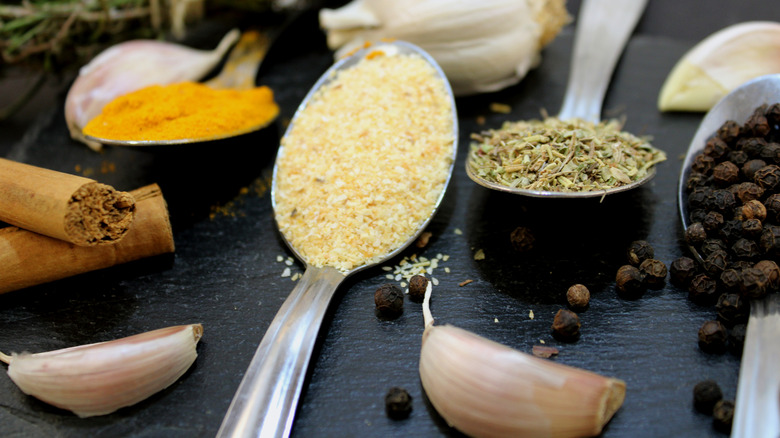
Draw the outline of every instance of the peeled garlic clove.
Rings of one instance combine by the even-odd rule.
[[[82,132],[83,127],[93,118],[99,114],[104,106],[117,97],[150,85],[164,85],[177,82],[199,80],[215,67],[240,36],[240,31],[233,29],[223,37],[217,47],[213,51],[197,50],[174,43],[151,40],[131,40],[112,46],[101,53],[80,70],[79,75],[70,88],[65,100],[65,116],[71,137],[86,144],[95,149],[99,149],[100,145],[86,139]]]
[[[452,2],[448,0],[396,0],[391,2],[380,0],[356,0],[338,9],[322,9],[319,16],[320,26],[326,31],[329,48],[336,50],[337,59],[368,42],[386,39],[398,39],[414,43],[428,52],[442,67],[456,95],[465,95],[499,90],[516,83],[540,62],[540,49],[552,40],[570,19],[563,0],[489,0]]]
[[[52,405],[72,411],[81,418],[108,414],[120,408],[132,405],[169,386],[185,373],[197,357],[196,346],[204,331],[199,323],[165,328],[111,341],[34,354],[0,355],[0,360],[9,363],[8,374],[22,391]]]
[[[625,383],[618,379],[605,377],[588,371],[537,358],[450,325],[435,326],[428,307],[431,287],[430,283],[423,306],[426,323],[419,365],[421,381],[427,396],[437,411],[449,424],[467,435],[478,437],[516,437],[520,436],[581,437],[598,435],[622,404],[625,397]]]
[[[664,82],[659,96],[658,107],[660,111],[706,111],[730,91],[749,80],[767,74],[780,73],[780,23],[774,22],[755,21],[736,24],[725,28],[709,36],[696,45],[680,59]]]

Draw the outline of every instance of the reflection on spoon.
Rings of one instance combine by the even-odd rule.
[[[397,41],[365,48],[338,62],[321,77],[302,102],[282,140],[274,169],[272,200],[276,220],[283,237],[293,253],[306,264],[306,271],[271,323],[254,356],[218,432],[219,437],[287,436],[291,430],[296,407],[319,328],[332,296],[347,276],[392,258],[414,241],[427,225],[438,208],[450,179],[457,149],[458,124],[452,92],[443,72],[429,55],[414,45]]]
[[[589,126],[587,136],[592,136],[606,128],[610,122],[599,123],[602,104],[614,67],[648,1],[644,0],[627,2],[619,0],[586,0],[582,4],[576,29],[573,60],[565,97],[557,122],[552,121],[558,132],[573,138]],[[649,159],[640,161],[637,166],[631,165],[636,172],[627,176],[624,169],[614,169],[618,166],[593,159],[594,151],[584,152],[588,159],[588,163],[573,165],[571,154],[581,154],[588,147],[591,139],[587,138],[583,147],[577,148],[564,146],[561,162],[550,166],[545,172],[550,174],[556,185],[555,190],[534,187],[533,181],[523,181],[521,177],[514,178],[511,184],[496,177],[478,160],[480,151],[472,152],[467,159],[466,168],[468,176],[477,183],[490,189],[528,196],[569,198],[600,197],[638,187],[651,179],[655,174],[655,164],[666,159],[662,152],[645,143],[631,153],[644,156],[643,150],[650,153]],[[524,147],[536,148],[551,161],[556,152],[543,150],[550,136],[543,136],[542,142],[526,140]],[[577,178],[584,178],[589,173],[592,180],[603,178],[612,181],[608,186],[580,185]],[[502,160],[492,164],[496,172],[507,173],[506,163]],[[533,163],[527,163],[534,179],[542,169],[533,167]],[[524,160],[525,156],[512,156],[516,159]],[[561,144],[569,144],[569,139],[563,139]],[[510,168],[510,172],[523,173]],[[614,148],[621,147],[617,141]],[[567,124],[579,125],[562,127]],[[624,152],[613,152],[618,155]]]

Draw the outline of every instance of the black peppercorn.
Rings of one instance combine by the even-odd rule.
[[[643,275],[638,268],[632,265],[623,265],[618,270],[616,276],[616,286],[619,294],[626,298],[637,298],[643,294],[646,287],[644,281]]]
[[[773,194],[768,196],[764,202],[764,204],[767,214],[767,220],[775,223],[780,222],[780,194]]]
[[[738,260],[733,262],[729,265],[729,268],[732,268],[741,272],[742,270],[755,267],[754,265],[755,264],[748,261],[742,260]]]
[[[710,181],[710,177],[703,174],[693,172],[689,176],[686,182],[686,188],[688,192],[689,192],[696,188],[708,185]]]
[[[706,273],[708,273],[711,277],[716,278],[725,270],[728,264],[728,255],[726,251],[722,250],[716,250],[707,254],[703,261],[702,265]]]
[[[780,163],[780,144],[776,143],[767,143],[761,151],[760,154],[761,158],[765,160],[769,164],[776,164]]]
[[[630,244],[627,250],[627,257],[628,261],[631,265],[638,266],[645,260],[654,258],[654,249],[646,240],[636,240]]]
[[[753,180],[756,171],[766,166],[767,164],[766,162],[760,159],[753,159],[748,161],[742,166],[741,171],[743,177],[748,180]]]
[[[718,384],[713,380],[705,380],[695,384],[693,391],[693,401],[695,409],[698,411],[708,415],[712,414],[715,404],[723,398],[723,394]]]
[[[694,222],[686,229],[685,234],[685,239],[688,244],[694,246],[698,246],[704,243],[707,238],[707,233],[704,228],[703,224],[699,222]]]
[[[705,217],[702,223],[706,232],[713,234],[717,232],[723,225],[725,221],[724,217],[721,213],[714,211],[709,211]]]
[[[780,167],[774,164],[770,164],[755,172],[754,177],[754,182],[758,185],[766,190],[774,191],[780,183]]]
[[[385,396],[385,407],[388,417],[395,420],[405,419],[409,416],[412,410],[412,397],[405,389],[397,387],[392,387]]]
[[[581,284],[576,284],[569,287],[566,295],[567,301],[570,307],[575,310],[582,310],[588,307],[590,298],[590,293],[587,287]]]
[[[757,108],[754,111],[743,126],[742,131],[746,134],[763,137],[767,135],[770,131],[771,127],[766,115],[767,105],[762,105]]]
[[[720,282],[720,289],[728,293],[734,292],[739,293],[742,281],[741,272],[740,270],[732,268],[727,268],[721,273],[719,278]]]
[[[724,189],[720,189],[716,190],[713,190],[707,201],[707,205],[712,209],[722,213],[734,211],[733,210],[736,205],[736,199],[733,193]]]
[[[774,291],[780,289],[780,268],[776,262],[772,260],[761,260],[754,265],[754,268],[761,270],[765,275],[767,279],[767,286],[769,290]]]
[[[775,103],[768,107],[765,112],[765,116],[770,124],[775,125],[780,124],[780,103]]]
[[[755,241],[744,238],[739,238],[734,244],[731,249],[734,256],[740,259],[749,260],[755,259],[759,254],[759,249],[758,245]]]
[[[646,285],[651,288],[655,289],[663,287],[668,271],[666,266],[662,261],[655,259],[646,259],[640,264],[639,268],[643,275]]]
[[[428,279],[422,275],[415,275],[410,278],[409,285],[409,297],[411,301],[416,302],[423,302],[425,294],[428,284]]]
[[[694,276],[691,281],[688,288],[689,294],[689,299],[697,304],[706,305],[714,303],[717,298],[717,282],[707,275],[702,273]]]
[[[715,165],[712,170],[713,183],[723,187],[730,185],[739,181],[739,176],[740,169],[733,163],[729,161],[725,161]]]
[[[529,228],[520,226],[513,230],[510,236],[510,242],[513,247],[516,251],[523,252],[529,251],[533,248],[535,241],[535,236]]]
[[[699,330],[698,335],[698,344],[701,350],[710,353],[722,353],[726,351],[726,344],[728,336],[728,332],[725,326],[720,321],[714,320],[704,322]]]
[[[727,155],[727,159],[732,162],[738,166],[741,166],[749,160],[748,155],[744,151],[738,150],[731,150]]]
[[[701,244],[700,248],[701,254],[705,257],[716,251],[725,251],[727,247],[725,243],[720,239],[707,239]]]
[[[746,335],[747,324],[736,324],[729,330],[728,337],[728,348],[731,353],[737,355],[741,355],[744,347],[744,343]]]
[[[681,256],[672,262],[669,268],[671,282],[676,285],[687,288],[691,280],[697,273],[697,267],[696,263],[691,257]]]
[[[697,222],[701,224],[705,217],[706,217],[707,212],[708,211],[702,208],[698,208],[700,209],[695,209],[691,210],[690,215],[690,222],[693,223],[697,223]]]
[[[730,120],[723,123],[718,129],[716,135],[729,145],[740,135],[741,129],[740,125],[736,121]]]
[[[700,208],[707,209],[708,207],[707,203],[710,196],[713,190],[711,187],[707,186],[695,187],[688,196],[688,202],[692,208]]]
[[[739,239],[743,237],[743,221],[734,219],[725,221],[723,225],[718,232],[718,236],[726,243],[732,243]]]
[[[745,203],[753,199],[760,199],[764,194],[764,189],[758,185],[753,182],[745,181],[747,182],[742,182],[728,188],[733,191],[737,199],[744,204]]]
[[[730,293],[723,293],[718,299],[716,306],[717,315],[719,320],[727,327],[732,327],[736,324],[746,322],[748,316],[749,308],[747,301],[738,294]]]
[[[581,324],[577,314],[567,309],[559,309],[554,318],[552,326],[552,332],[555,338],[561,341],[567,341],[565,342],[576,340],[580,335],[580,330]]]
[[[376,290],[374,294],[376,310],[384,315],[391,316],[395,316],[399,314],[403,311],[403,300],[404,302],[403,292],[396,284],[388,283],[381,286]]]
[[[741,274],[742,278],[742,282],[740,286],[740,292],[744,297],[756,299],[762,298],[766,295],[768,286],[768,280],[766,274],[761,269],[755,268],[747,268],[742,270]]]
[[[716,164],[715,159],[709,156],[702,154],[698,154],[700,155],[695,156],[691,168],[693,172],[700,173],[706,175],[712,175],[712,171]]]
[[[745,152],[749,157],[754,158],[759,158],[762,150],[766,146],[766,142],[764,139],[756,137],[750,137],[746,138],[740,138],[737,142],[735,146]]]
[[[753,219],[758,219],[762,221],[766,219],[766,208],[763,203],[758,200],[751,200],[743,204],[742,209],[742,220]]]
[[[769,256],[775,256],[780,254],[780,227],[772,225],[764,225],[759,242],[762,251]]]
[[[728,434],[731,432],[735,406],[732,401],[724,400],[720,400],[715,405],[712,412],[713,418],[713,427],[720,432]]]
[[[763,230],[763,226],[762,221],[756,218],[751,218],[741,222],[742,235],[747,238],[754,240],[758,239],[761,235]]]
[[[731,150],[727,144],[723,140],[718,137],[712,137],[706,142],[704,150],[704,154],[709,156],[713,158],[717,161],[720,160],[728,154]]]

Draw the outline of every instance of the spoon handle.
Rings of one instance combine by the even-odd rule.
[[[747,327],[746,338],[741,362],[735,406],[734,420],[731,438],[780,437],[780,374],[777,369],[780,356],[780,294],[773,293],[764,299],[751,301],[751,313]]]
[[[597,123],[601,117],[601,109],[608,85],[617,62],[634,28],[645,8],[647,0],[584,0],[581,6],[575,32],[574,53],[563,104],[558,117],[563,120],[578,118]]]
[[[267,330],[241,382],[216,437],[288,437],[292,427],[295,411],[317,335],[329,303],[338,286],[345,278],[344,274],[333,268],[317,268],[309,267],[282,306]]]

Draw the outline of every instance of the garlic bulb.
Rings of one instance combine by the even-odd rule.
[[[697,44],[680,59],[664,82],[659,96],[658,107],[660,111],[707,111],[719,100],[729,92],[748,80],[767,74],[780,73],[780,22],[753,21],[732,25],[712,34]]]
[[[241,32],[235,29],[224,36],[216,48],[211,51],[198,50],[177,44],[153,40],[131,40],[113,46],[102,52],[86,65],[81,68],[78,76],[68,91],[65,103],[65,118],[72,138],[85,143],[92,148],[98,150],[100,145],[86,139],[82,132],[83,127],[93,118],[99,114],[105,105],[117,97],[150,85],[163,85],[202,78],[218,64],[225,54],[239,38]]]
[[[0,360],[9,364],[8,374],[22,391],[52,405],[72,411],[80,417],[85,417],[108,414],[120,408],[132,405],[169,386],[185,373],[197,357],[196,346],[204,331],[199,323],[165,328],[111,341],[34,354],[25,353],[8,356],[0,353]]]
[[[355,0],[340,9],[322,9],[319,16],[320,26],[326,31],[329,48],[337,50],[335,57],[339,58],[366,43],[388,38],[403,40],[416,44],[429,53],[442,67],[456,96],[496,91],[519,82],[540,60],[540,50],[552,40],[570,19],[565,7],[565,0]]]
[[[625,397],[625,385],[623,381],[525,354],[462,329],[450,325],[434,326],[429,307],[431,286],[429,282],[423,306],[426,324],[419,365],[421,381],[427,396],[437,411],[449,424],[467,435],[478,437],[516,437],[520,436],[579,437],[598,435],[621,405]]]

